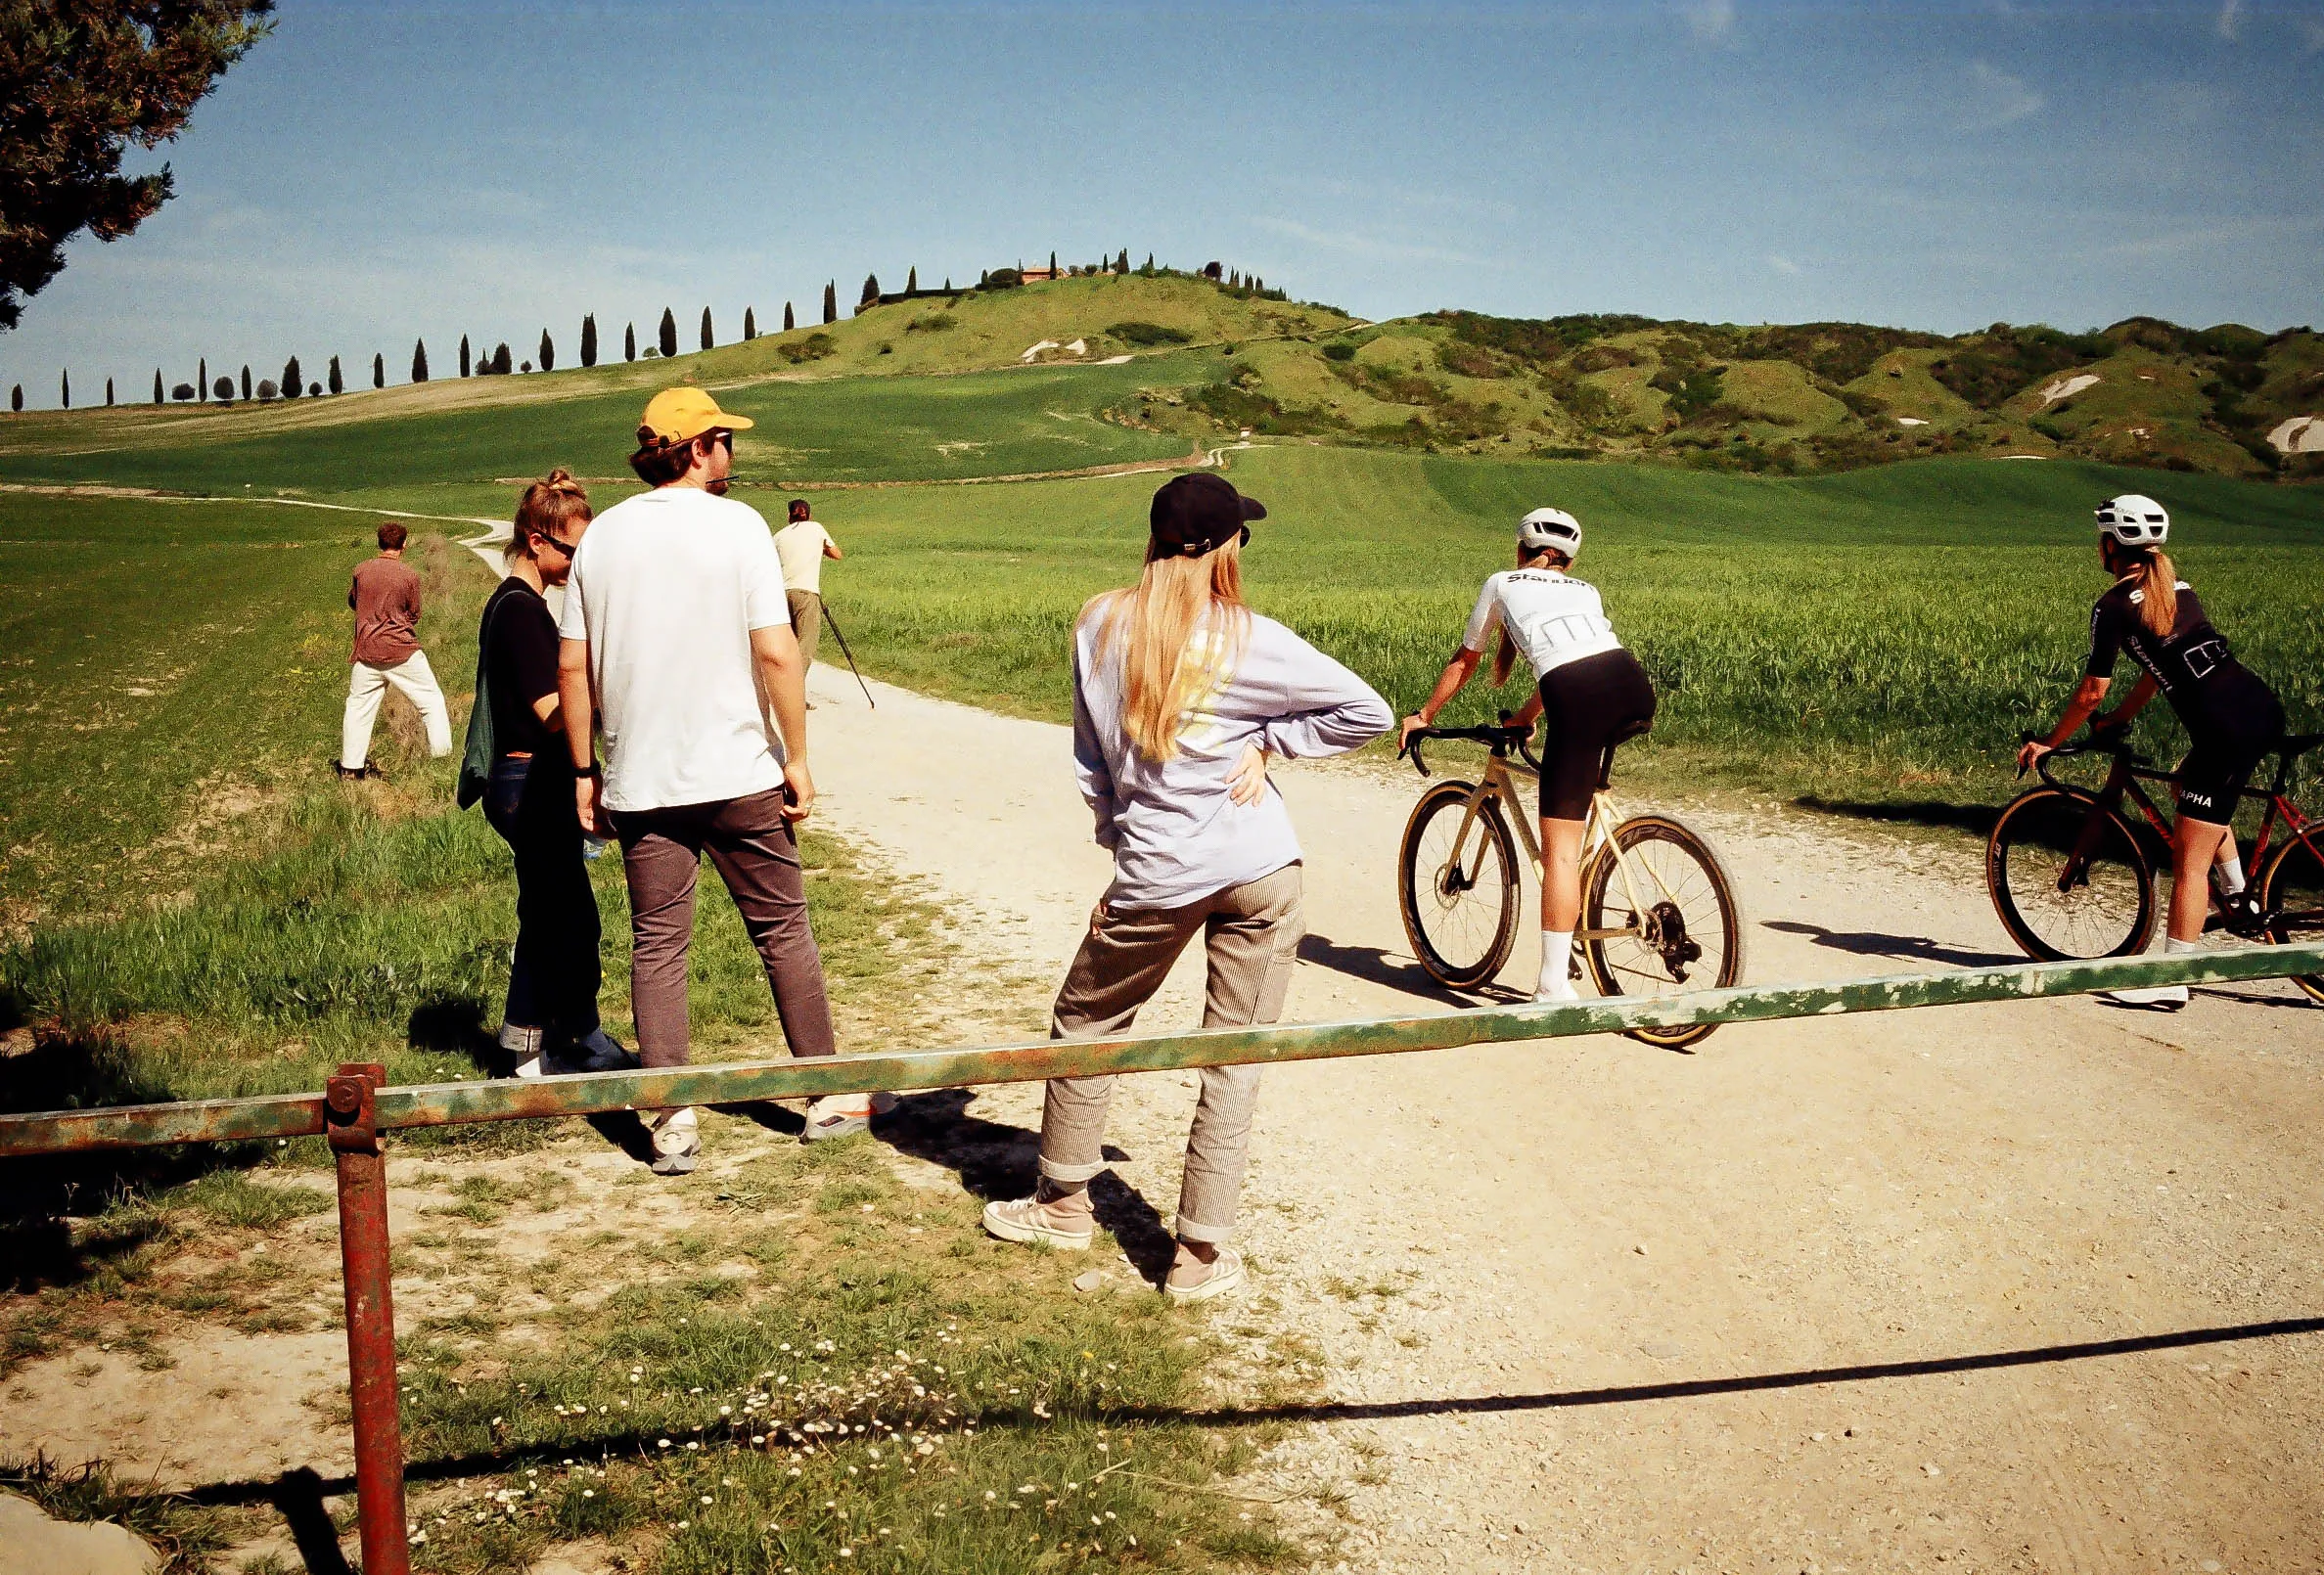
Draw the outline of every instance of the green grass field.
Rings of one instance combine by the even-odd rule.
[[[1233,478],[1270,507],[1245,560],[1251,596],[1364,675],[1401,709],[1417,705],[1454,645],[1479,583],[1510,561],[1512,522],[1523,510],[1551,500],[1575,511],[1590,531],[1582,572],[1603,590],[1618,628],[1653,671],[1663,702],[1657,732],[1636,759],[1655,786],[1881,805],[1932,798],[1995,804],[2013,789],[2006,764],[2020,728],[2046,723],[2079,672],[2088,604],[2103,587],[2086,520],[2098,497],[2143,484],[2174,508],[2184,567],[2245,657],[2284,693],[2298,727],[2324,726],[2324,637],[2313,611],[2324,596],[2324,494],[2199,477],[2160,478],[2082,465],[1939,462],[1791,480],[1574,463],[1514,463],[1290,446],[1234,453]],[[1126,477],[993,489],[861,492],[828,500],[819,512],[851,553],[826,585],[869,665],[909,685],[1055,719],[1068,715],[1067,627],[1087,595],[1135,576],[1151,478]],[[1495,698],[1477,686],[1448,719],[1489,720]],[[2168,748],[2172,726],[2158,706],[2146,725],[2157,747]]]

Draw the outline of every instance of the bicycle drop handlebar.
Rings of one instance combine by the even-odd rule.
[[[1431,775],[1421,751],[1423,742],[1437,740],[1472,742],[1485,744],[1495,756],[1506,757],[1513,746],[1527,764],[1537,772],[1540,768],[1539,758],[1531,752],[1530,742],[1532,727],[1504,725],[1462,728],[1427,728],[1415,730],[1399,749],[1399,757],[1409,754],[1418,772],[1425,777]]]
[[[2034,770],[2046,782],[2059,787],[2048,774],[2047,763],[2054,757],[2072,757],[2086,753],[2104,753],[2135,765],[2152,764],[2151,759],[2132,748],[2128,742],[2128,728],[2126,724],[2107,728],[2091,727],[2067,743],[2047,749],[2035,763]],[[2021,744],[2042,742],[2045,736],[2028,730],[2020,734]],[[2022,766],[2017,776],[2022,780],[2026,771]]]

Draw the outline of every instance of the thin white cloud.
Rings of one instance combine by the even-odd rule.
[[[1770,253],[1764,259],[1768,267],[1780,275],[1791,278],[1800,277],[1803,270],[1798,262],[1782,254]]]
[[[1960,96],[1960,129],[1972,131],[1994,130],[2037,113],[2046,106],[2045,97],[2019,77],[1979,60],[1969,67],[1967,82]]]
[[[2218,36],[2227,42],[2235,42],[2241,39],[2244,11],[2243,0],[2222,0],[2215,25]]]
[[[1425,245],[1384,240],[1354,232],[1320,230],[1291,219],[1262,215],[1254,220],[1259,227],[1317,248],[1362,257],[1472,264],[1482,264],[1491,260],[1473,254]]]
[[[1696,39],[1709,43],[1723,42],[1733,36],[1737,19],[1735,0],[1688,0],[1679,8]]]

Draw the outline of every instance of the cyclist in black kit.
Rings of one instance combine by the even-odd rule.
[[[2073,735],[2106,696],[2119,654],[2126,651],[2143,671],[2128,697],[2109,714],[2095,718],[2096,730],[2124,726],[2160,691],[2190,734],[2191,747],[2179,770],[2178,810],[2173,833],[2174,878],[2165,950],[2174,953],[2196,951],[2209,909],[2207,874],[2216,863],[2219,887],[2229,897],[2243,890],[2244,878],[2231,824],[2240,792],[2254,768],[2283,738],[2286,714],[2270,687],[2232,657],[2226,640],[2209,620],[2197,596],[2162,550],[2169,531],[2166,512],[2153,499],[2133,494],[2110,499],[2096,510],[2102,562],[2117,581],[2092,608],[2090,655],[2081,684],[2046,740],[2027,743],[2018,756],[2022,770]],[[2116,1003],[2176,1010],[2188,1003],[2186,986],[2110,992]]]
[[[1490,575],[1476,605],[1459,650],[1443,670],[1427,703],[1403,722],[1401,743],[1427,726],[1476,672],[1497,629],[1499,638],[1492,682],[1505,683],[1521,650],[1537,674],[1538,689],[1512,720],[1527,727],[1546,711],[1539,807],[1542,855],[1542,953],[1535,1001],[1574,1000],[1570,974],[1573,933],[1580,911],[1579,857],[1590,803],[1618,743],[1647,732],[1656,711],[1656,696],[1645,670],[1615,635],[1596,588],[1566,573],[1581,547],[1581,527],[1572,515],[1546,507],[1524,516],[1518,530],[1518,567]]]

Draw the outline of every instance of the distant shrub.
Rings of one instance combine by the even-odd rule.
[[[988,270],[979,288],[992,290],[1001,290],[1019,288],[1024,284],[1022,274],[1012,266]]]
[[[910,320],[905,327],[905,333],[923,332],[932,333],[947,331],[956,326],[956,319],[951,313],[937,312]]]
[[[197,397],[198,391],[192,383],[180,382],[170,388],[170,397],[177,402],[191,402]]]
[[[270,402],[277,398],[280,391],[273,380],[260,380],[255,385],[255,395],[259,402]]]
[[[836,342],[829,334],[817,330],[800,340],[783,345],[782,353],[791,364],[797,365],[828,357],[836,352]]]
[[[1105,331],[1107,335],[1124,343],[1144,347],[1167,344],[1183,344],[1191,341],[1194,336],[1189,332],[1167,326],[1140,320],[1128,320],[1114,324]]]
[[[1953,393],[1981,409],[1991,409],[2041,378],[2105,357],[2115,350],[2115,342],[2102,335],[2070,335],[2042,326],[2020,328],[1995,323],[1975,340],[1931,366],[1932,375]]]
[[[1475,379],[1490,379],[1505,376],[1505,369],[1481,348],[1455,339],[1439,345],[1437,351],[1438,364],[1445,370],[1454,374]]]
[[[1726,367],[1710,365],[1692,367],[1667,365],[1649,380],[1649,385],[1666,393],[1670,411],[1683,423],[1705,415],[1719,400]]]
[[[1592,344],[1573,354],[1568,363],[1574,372],[1584,375],[1637,365],[1640,359],[1636,352],[1626,347],[1609,344]]]
[[[319,382],[309,382],[307,392],[310,397],[319,397],[323,392],[323,385]]]
[[[231,402],[235,395],[235,385],[233,380],[225,376],[221,376],[214,381],[212,388],[213,395],[218,401]]]
[[[280,381],[282,396],[288,398],[298,398],[302,392],[306,382],[297,357],[294,355],[288,359]]]
[[[1835,394],[1853,414],[1862,419],[1869,420],[1886,413],[1889,407],[1885,401],[1874,395],[1846,387],[1835,389]]]
[[[1323,344],[1321,353],[1328,360],[1336,362],[1347,362],[1353,359],[1358,348],[1352,341],[1337,340]]]
[[[2054,442],[2062,444],[2069,441],[2070,433],[2066,428],[2056,422],[2046,417],[2037,417],[2028,422],[2029,428],[2036,432]]]

